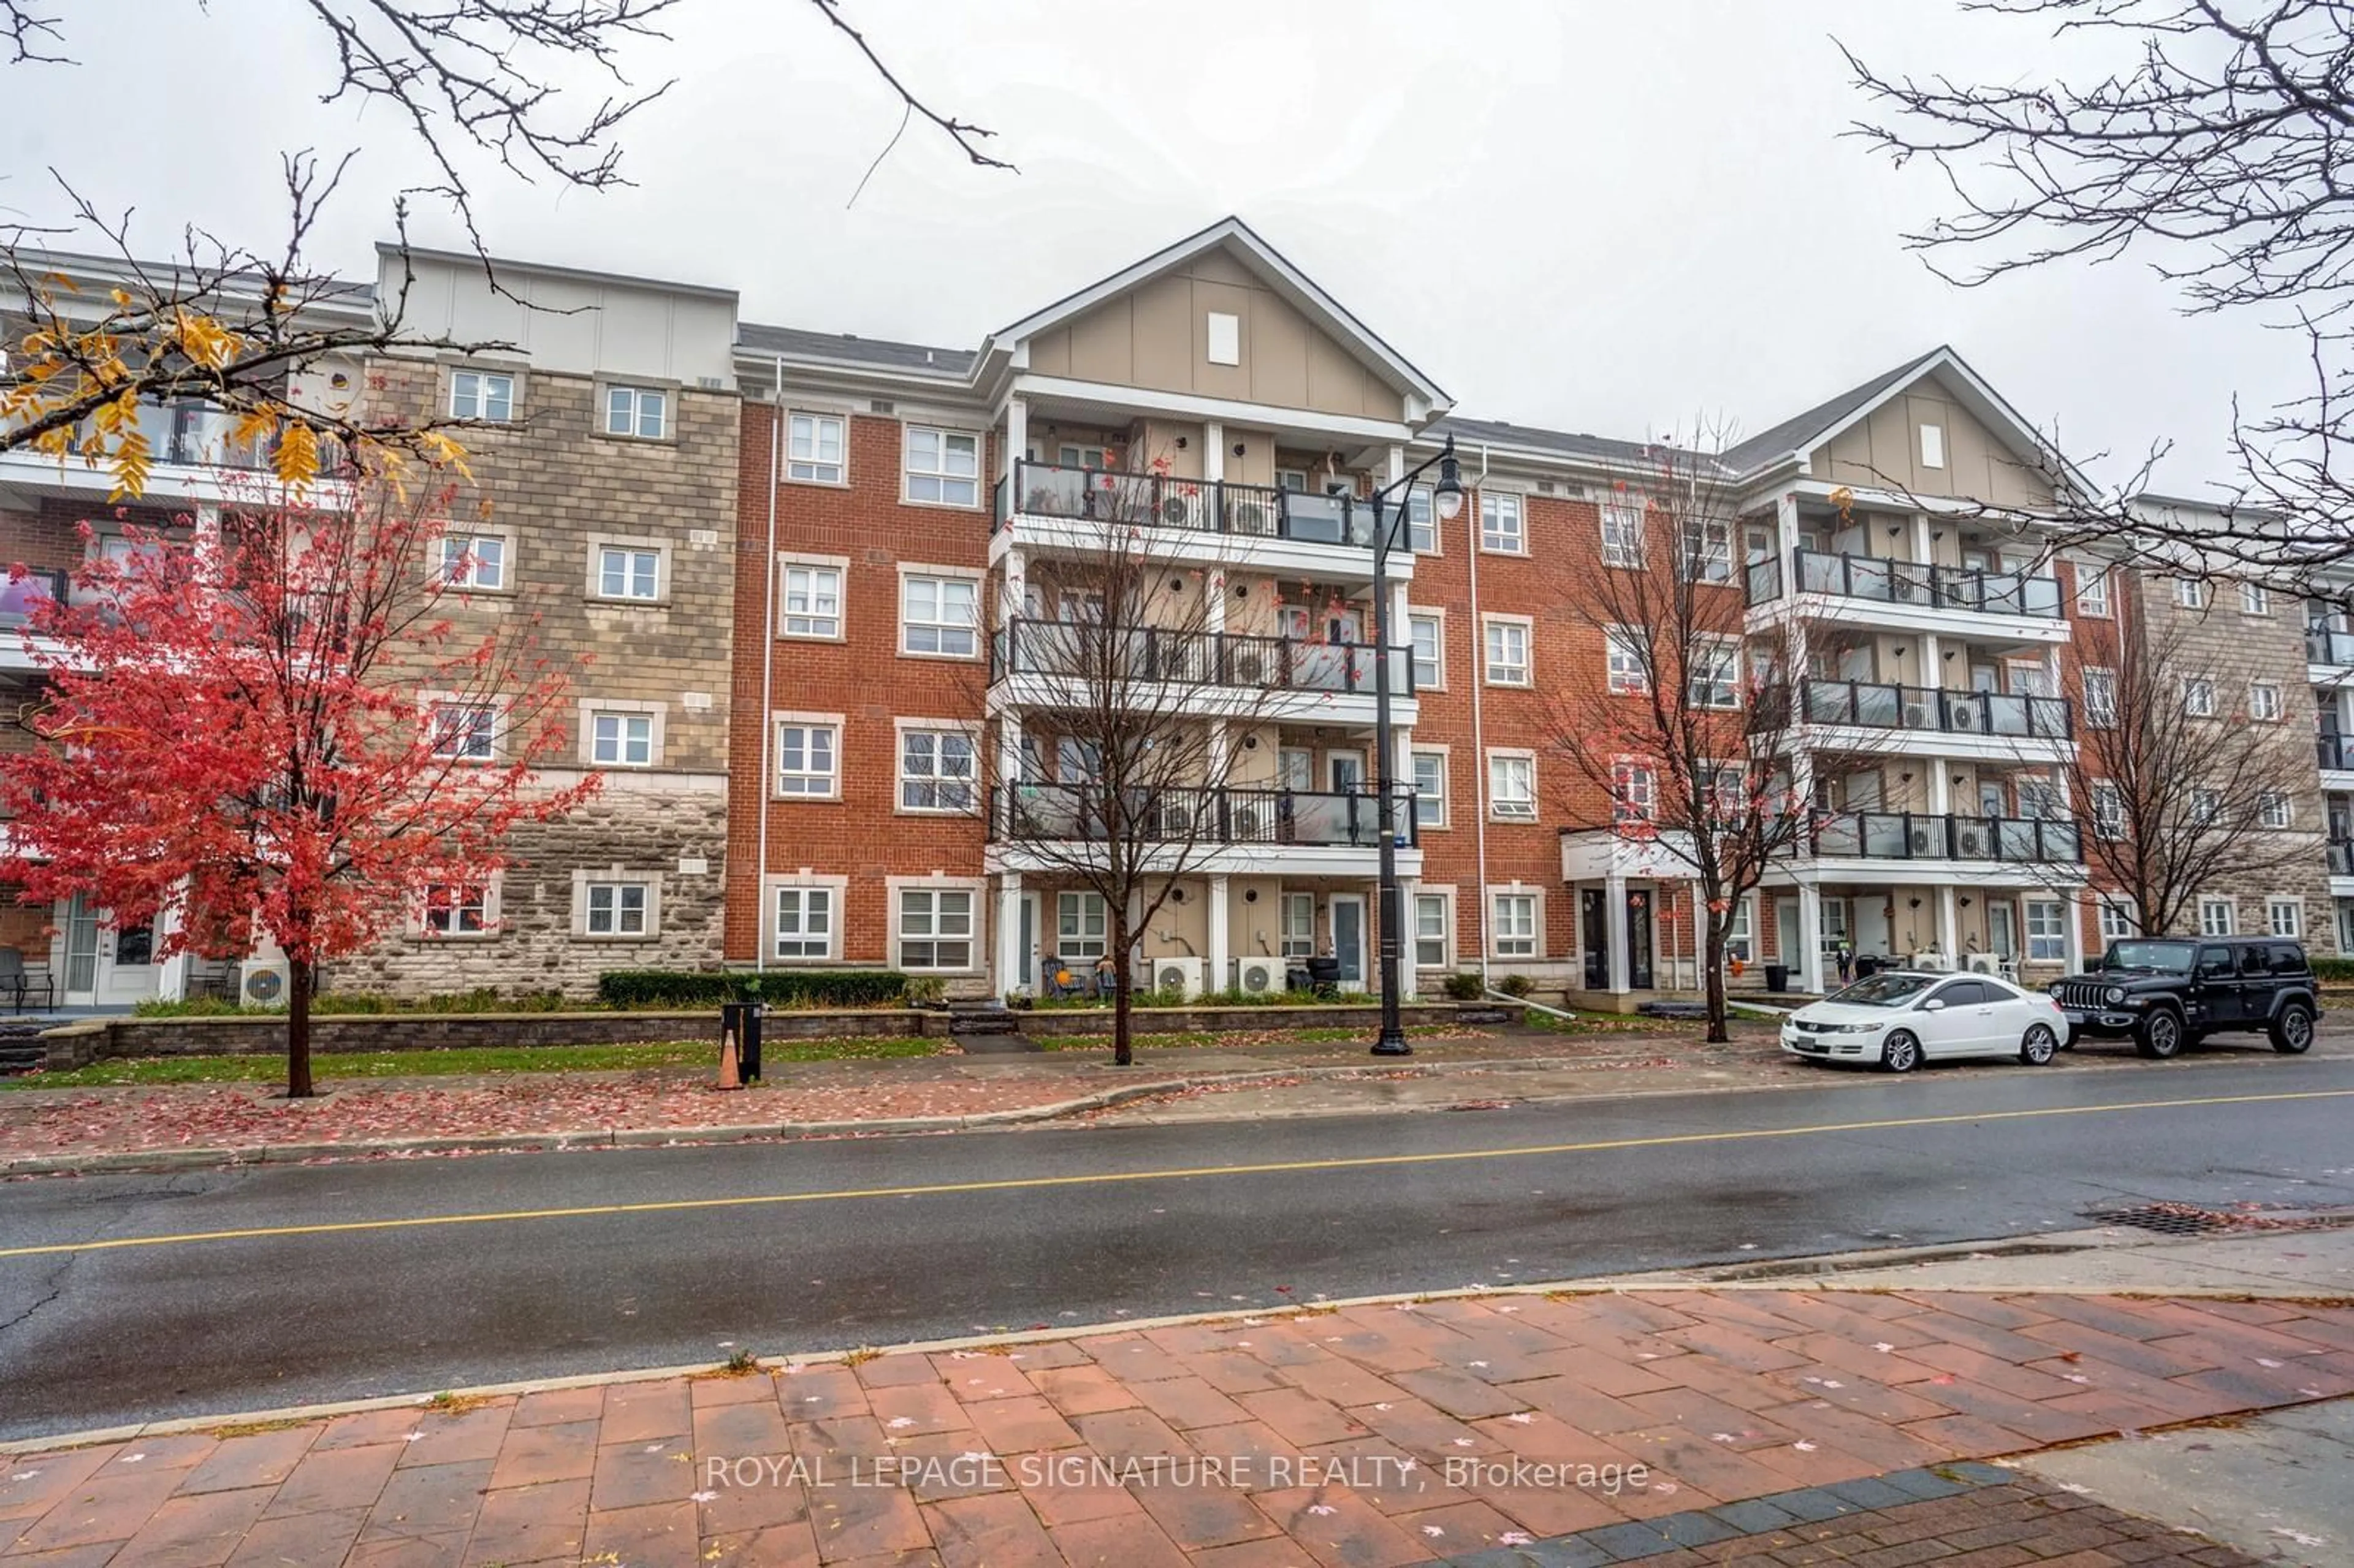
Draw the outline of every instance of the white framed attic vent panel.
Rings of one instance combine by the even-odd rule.
[[[1240,323],[1238,314],[1209,311],[1205,318],[1206,358],[1210,364],[1224,366],[1238,366],[1240,355]]]

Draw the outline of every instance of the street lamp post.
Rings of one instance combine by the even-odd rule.
[[[1436,519],[1450,521],[1460,513],[1464,497],[1452,436],[1440,451],[1399,479],[1373,493],[1373,641],[1374,645],[1377,748],[1375,773],[1379,837],[1379,956],[1382,1012],[1380,1032],[1370,1052],[1380,1056],[1410,1056],[1413,1049],[1404,1034],[1400,1015],[1402,914],[1396,868],[1396,843],[1390,637],[1386,565],[1397,528],[1384,514],[1384,502],[1396,499],[1395,517],[1403,521],[1410,515],[1411,486],[1435,465],[1440,473],[1432,496]]]

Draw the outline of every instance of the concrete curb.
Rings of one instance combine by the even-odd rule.
[[[1752,1291],[1876,1294],[1902,1293],[1903,1287],[1843,1287],[1835,1274],[1819,1277],[1751,1281],[1650,1280],[1630,1277],[1473,1286],[1333,1298],[1257,1308],[1232,1308],[1033,1330],[995,1331],[894,1344],[756,1358],[758,1367],[770,1375],[878,1355],[930,1354],[1053,1342],[1226,1321],[1263,1322],[1362,1308],[1408,1309],[1420,1303],[1496,1298],[1568,1295],[1735,1294]],[[139,1423],[36,1438],[0,1440],[0,1455],[53,1452],[127,1439],[314,1420],[398,1407],[429,1413],[438,1399],[465,1400],[715,1375],[723,1371],[717,1362],[704,1361],[482,1384],[426,1393],[408,1393]],[[2159,1290],[2093,1287],[1923,1285],[1944,1294],[2076,1296],[2161,1299],[2252,1299],[2244,1288],[2182,1287]],[[2266,1301],[2338,1303],[2344,1298],[2319,1292],[2265,1295]],[[1925,1253],[1963,1254],[1969,1243],[1937,1248],[1891,1249],[1916,1261]],[[2034,1237],[1989,1238],[1977,1245],[1978,1250],[2018,1245]],[[1870,1255],[1828,1255],[1843,1258]]]

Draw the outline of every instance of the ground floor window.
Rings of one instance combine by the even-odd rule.
[[[1849,947],[1850,935],[1849,902],[1843,898],[1825,898],[1820,901],[1821,927],[1819,948],[1823,954],[1835,959],[1840,952]]]
[[[1073,891],[1058,895],[1056,953],[1060,958],[1097,959],[1106,954],[1108,946],[1108,907],[1103,895],[1093,892]]]
[[[832,888],[788,887],[776,890],[775,958],[824,960],[833,957],[834,894]]]
[[[1443,968],[1447,966],[1447,895],[1439,894],[1416,894],[1415,900],[1415,961],[1419,968]]]
[[[2302,938],[2302,900],[2292,897],[2277,897],[2268,900],[2268,916],[2270,934],[2275,937],[2296,938]]]
[[[2137,925],[2130,903],[2122,898],[2103,898],[2098,905],[2099,932],[2104,943],[2132,938],[2137,934]]]
[[[438,885],[427,888],[422,924],[427,930],[440,936],[481,935],[488,929],[488,888],[481,885],[460,886]]]
[[[1499,893],[1493,896],[1493,953],[1500,958],[1532,958],[1539,955],[1536,918],[1537,897],[1531,894]]]
[[[968,969],[973,966],[974,895],[967,889],[902,889],[898,895],[899,933],[897,967],[907,970]]]
[[[1287,893],[1282,895],[1280,908],[1280,944],[1282,956],[1288,958],[1306,958],[1314,954],[1314,895],[1307,893]]]
[[[1723,949],[1725,959],[1746,965],[1754,962],[1754,906],[1751,899],[1744,897],[1734,902]]]
[[[2067,906],[2060,901],[2030,899],[2026,903],[2027,956],[2031,962],[2062,961],[2066,956],[2066,933]]]
[[[643,882],[591,882],[587,888],[586,929],[590,936],[642,936],[647,934],[651,888]]]
[[[2235,910],[2232,901],[2227,898],[2202,898],[2200,903],[2200,927],[2201,935],[2211,937],[2228,937],[2235,934]]]

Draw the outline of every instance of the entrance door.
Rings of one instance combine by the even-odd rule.
[[[1342,991],[1363,991],[1365,980],[1365,900],[1362,895],[1335,893],[1329,896],[1329,909],[1334,954],[1339,965],[1339,984]]]
[[[1018,988],[1034,992],[1040,986],[1044,969],[1041,923],[1040,895],[1026,890],[1020,896],[1020,926],[1018,952],[1022,955],[1023,973],[1013,977],[1005,977],[1003,982],[1007,989]]]
[[[1627,928],[1628,984],[1631,990],[1649,990],[1654,985],[1651,908],[1651,895],[1649,890],[1630,890],[1627,895],[1626,925]]]
[[[1589,888],[1580,891],[1580,937],[1585,990],[1596,991],[1606,991],[1608,983],[1606,937],[1606,895],[1604,890]]]
[[[65,963],[59,1001],[67,1006],[126,1005],[155,997],[159,974],[152,927],[143,925],[117,928],[103,922],[102,913],[79,894],[67,906],[58,921],[65,933]]]
[[[1987,908],[1989,928],[1989,948],[1996,956],[2004,959],[2015,959],[2017,955],[2014,923],[2014,906],[2006,900],[1989,902]]]
[[[99,927],[98,913],[83,895],[76,895],[68,906],[60,924],[64,932],[65,950],[60,1001],[64,1006],[92,1006],[97,1000]]]
[[[1365,758],[1363,752],[1352,750],[1335,750],[1328,754],[1330,789],[1336,794],[1361,794],[1365,789]]]

